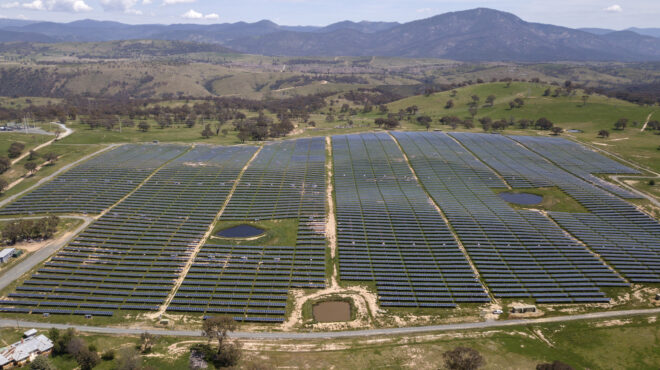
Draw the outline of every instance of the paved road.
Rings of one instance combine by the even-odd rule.
[[[3,274],[0,278],[0,290],[4,289],[13,282],[18,279],[33,268],[48,258],[65,245],[73,238],[83,230],[94,220],[92,217],[80,216],[60,216],[60,218],[78,219],[83,220],[83,224],[77,228],[65,238],[62,238],[52,241],[44,247],[35,252],[31,255]],[[11,219],[2,219],[5,220],[13,220]],[[34,219],[34,217],[26,217],[30,218]]]
[[[630,191],[643,197],[648,200],[657,207],[660,207],[660,202],[654,197],[636,189],[631,186],[620,180],[621,177],[626,178],[635,179],[635,176],[623,175],[610,175],[609,177],[611,178],[624,188]],[[637,181],[644,181],[649,178],[642,178]]]
[[[60,140],[70,135],[75,131],[58,122],[52,122],[57,125],[65,131],[62,134],[55,138],[44,143],[39,145],[31,150],[37,151],[51,144],[56,141]],[[21,160],[29,155],[29,151],[28,151],[12,161],[11,164],[13,165],[17,163]]]
[[[622,317],[641,315],[660,315],[660,308],[602,312],[566,316],[532,319],[523,319],[440,325],[417,327],[410,327],[348,331],[330,332],[304,332],[294,333],[272,332],[236,332],[231,334],[232,338],[249,339],[278,340],[297,340],[330,339],[411,334],[433,332],[496,328],[520,325],[540,324],[592,319],[598,319]],[[138,335],[146,331],[156,335],[167,336],[198,337],[202,336],[201,331],[196,331],[153,329],[141,329],[57,324],[0,319],[0,327],[14,327],[47,329],[52,328],[65,329],[72,327],[79,331],[93,333],[123,335]]]

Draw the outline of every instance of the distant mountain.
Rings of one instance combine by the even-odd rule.
[[[649,49],[650,42],[640,36],[624,48],[619,38],[610,39],[586,32],[563,27],[526,22],[512,14],[489,9],[480,8],[472,10],[443,14],[430,18],[398,25],[383,31],[370,33],[344,29],[325,33],[311,33],[280,32],[232,40],[228,44],[231,48],[244,52],[271,55],[309,56],[313,55],[326,56],[346,55],[351,56],[385,56],[442,58],[469,61],[522,61],[527,62],[569,60],[578,61],[629,60],[659,60],[657,51]],[[634,40],[634,33],[625,36]],[[641,46],[636,50],[635,45]]]
[[[579,28],[578,30],[590,33],[596,35],[602,35],[600,36],[613,32],[615,32],[616,31],[611,29],[597,28]]]
[[[512,14],[484,8],[442,14],[429,18],[402,24],[394,22],[339,22],[325,27],[301,26],[282,26],[267,20],[251,23],[242,22],[207,25],[191,24],[160,25],[156,24],[136,25],[88,20],[65,23],[42,22],[30,23],[0,23],[0,30],[8,31],[2,41],[23,41],[25,37],[35,38],[38,33],[45,38],[34,42],[73,41],[86,42],[149,39],[219,44],[241,52],[269,55],[300,56],[379,56],[439,58],[467,61],[512,61],[529,62],[552,61],[651,61],[660,60],[659,38],[649,36],[660,29],[639,29],[620,31],[594,28],[579,30],[551,25],[527,22]]]
[[[331,32],[341,30],[353,30],[358,31],[364,33],[373,33],[387,30],[400,25],[400,23],[396,22],[371,22],[365,21],[357,22],[347,21],[343,21],[329,25],[316,31],[319,32]]]
[[[55,42],[55,40],[45,35],[39,33],[23,32],[17,32],[2,30],[0,30],[0,43],[11,42],[18,42],[41,43],[50,43]]]
[[[606,34],[601,37],[617,47],[621,49],[629,51],[631,53],[641,53],[645,55],[653,56],[656,58],[660,58],[660,38],[641,35],[635,32],[627,30],[628,31],[617,31]]]
[[[660,38],[660,28],[633,28],[635,27],[627,29],[627,30],[632,31],[638,34],[643,35],[649,36],[656,37]]]

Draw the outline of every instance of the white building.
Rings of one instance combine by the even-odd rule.
[[[5,263],[9,261],[12,257],[15,251],[15,248],[6,248],[0,251],[0,263]]]
[[[53,345],[52,341],[44,335],[35,335],[36,331],[31,330],[25,333],[27,337],[5,348],[0,348],[0,370],[9,369],[15,367],[22,366],[31,361],[39,355],[48,355],[52,352]]]

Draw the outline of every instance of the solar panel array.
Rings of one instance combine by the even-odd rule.
[[[534,152],[539,154],[570,173],[605,190],[610,192],[623,198],[632,199],[641,198],[641,196],[610,183],[592,174],[623,174],[640,175],[639,171],[635,170],[597,153],[596,152],[574,142],[561,138],[544,137],[536,136],[509,136],[513,139],[521,143]]]
[[[325,196],[325,138],[314,138],[287,141],[265,145],[243,175],[220,220],[247,220],[298,219],[297,241],[295,246],[270,246],[218,245],[213,241],[203,247],[196,257],[192,266],[167,311],[232,314],[239,321],[268,322],[283,322],[288,290],[292,288],[325,288]]]
[[[501,179],[479,160],[445,133],[394,133],[406,153],[421,182],[443,211],[491,291],[498,298],[533,298],[542,303],[609,302],[599,287],[608,286],[626,286],[625,282],[583,246],[566,236],[561,229],[543,214],[532,211],[516,211],[494,193],[490,188],[506,186]],[[476,143],[488,135],[476,135],[469,140]],[[528,179],[522,178],[528,184]]]
[[[388,134],[373,134],[349,135],[336,136],[332,138],[337,211],[337,230],[340,276],[342,280],[365,281],[375,281],[381,306],[424,307],[454,307],[457,302],[490,302],[489,298],[443,219],[413,175],[396,143]]]
[[[69,171],[0,210],[0,215],[34,214],[47,213],[100,213],[114,204],[132,191],[158,168],[167,162],[186,151],[189,147],[177,145],[124,145],[89,160]]]
[[[166,165],[134,193],[109,211],[63,249],[8,297],[14,299],[0,302],[2,306],[19,306],[30,309],[34,313],[42,313],[44,309],[55,314],[74,314],[79,310],[100,309],[111,313],[115,310],[157,310],[164,302],[195,248],[216,217],[242,168],[256,151],[255,147],[214,147],[199,146]]]
[[[556,186],[582,204],[590,213],[585,215],[575,214],[571,217],[563,213],[553,212],[548,213],[558,224],[599,254],[605,260],[632,282],[660,282],[660,223],[622,199],[552,164],[549,160],[555,161],[552,152],[546,152],[547,159],[529,150],[518,142],[500,135],[485,135],[456,133],[451,134],[505,178],[523,187],[527,184],[547,184],[544,186]],[[600,237],[594,238],[590,225],[585,225],[584,221],[599,226]]]

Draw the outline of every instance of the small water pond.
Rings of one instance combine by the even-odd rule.
[[[219,231],[216,235],[221,237],[228,238],[249,238],[259,236],[266,232],[262,229],[251,225],[242,224]]]
[[[517,193],[505,192],[499,194],[500,198],[510,203],[522,205],[535,205],[540,204],[543,200],[543,196],[535,194],[527,193]]]
[[[313,313],[314,319],[318,322],[335,322],[350,321],[351,317],[351,306],[348,302],[340,301],[328,301],[315,304],[313,307]]]

